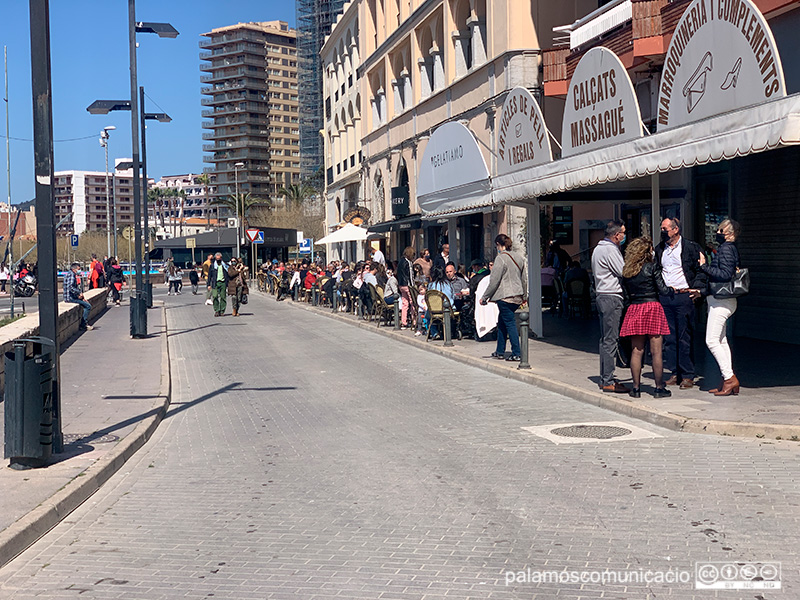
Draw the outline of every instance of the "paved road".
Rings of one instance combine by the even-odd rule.
[[[25,314],[33,314],[38,312],[38,295],[34,295],[33,297],[25,298],[15,297],[15,315],[21,313],[24,309]],[[11,304],[9,295],[2,295],[0,298],[0,318],[10,316],[10,306]]]
[[[695,561],[783,561],[783,591],[721,592],[721,598],[798,598],[799,447],[791,442],[765,442],[675,433],[634,422],[656,436],[648,439],[556,445],[521,428],[578,421],[620,421],[620,416],[463,365],[362,330],[255,296],[241,318],[215,318],[200,296],[167,297],[175,401],[155,437],[102,490],[44,538],[0,572],[0,598],[162,599],[183,598],[400,598],[404,599],[487,598],[712,598],[715,592],[693,590]],[[580,571],[690,571],[691,583],[536,583],[538,569]]]

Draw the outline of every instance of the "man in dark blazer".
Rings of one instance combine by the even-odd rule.
[[[661,242],[655,249],[655,261],[657,266],[661,268],[665,285],[670,291],[669,295],[661,295],[659,299],[664,309],[671,333],[665,337],[663,350],[665,371],[673,373],[667,381],[667,385],[679,384],[681,389],[688,389],[693,387],[696,374],[693,359],[693,339],[695,315],[695,301],[700,299],[706,290],[707,278],[700,269],[699,258],[702,251],[698,244],[683,237],[679,219],[665,218],[661,224]]]

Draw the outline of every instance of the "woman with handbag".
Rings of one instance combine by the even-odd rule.
[[[500,234],[495,239],[497,255],[489,277],[489,283],[479,303],[484,306],[490,301],[495,303],[499,311],[497,327],[497,346],[491,357],[497,359],[504,359],[511,362],[520,362],[521,347],[515,317],[516,310],[527,301],[528,291],[527,287],[528,281],[527,266],[524,256],[512,250],[512,239],[506,235]],[[510,341],[511,355],[505,359],[506,340]]]
[[[246,278],[247,268],[240,260],[234,257],[231,260],[228,270],[227,294],[231,296],[234,317],[240,316],[239,310],[242,304],[247,304],[246,298],[249,291]]]
[[[737,299],[719,291],[719,284],[729,284],[736,274],[739,263],[739,254],[735,243],[740,231],[740,225],[732,219],[725,219],[719,225],[716,232],[717,252],[713,259],[708,264],[703,253],[699,254],[700,268],[709,278],[711,294],[707,297],[708,309],[706,344],[719,366],[723,380],[720,386],[708,391],[716,396],[738,395],[740,386],[732,367],[732,357],[726,334],[727,321],[737,308]]]

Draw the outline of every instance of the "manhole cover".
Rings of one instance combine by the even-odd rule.
[[[551,433],[558,436],[576,438],[605,439],[609,439],[624,436],[633,433],[630,429],[615,426],[597,425],[573,425],[550,430]]]
[[[94,444],[115,442],[119,440],[118,436],[110,434],[103,435],[87,434],[63,434],[64,445],[82,443],[90,443]]]

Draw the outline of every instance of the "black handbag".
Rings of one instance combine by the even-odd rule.
[[[748,268],[737,268],[731,280],[727,282],[711,282],[710,287],[710,291],[715,298],[721,299],[736,298],[748,294],[750,286],[750,277]]]
[[[241,297],[240,304],[245,305],[248,303],[248,295],[247,293],[243,293]]]

